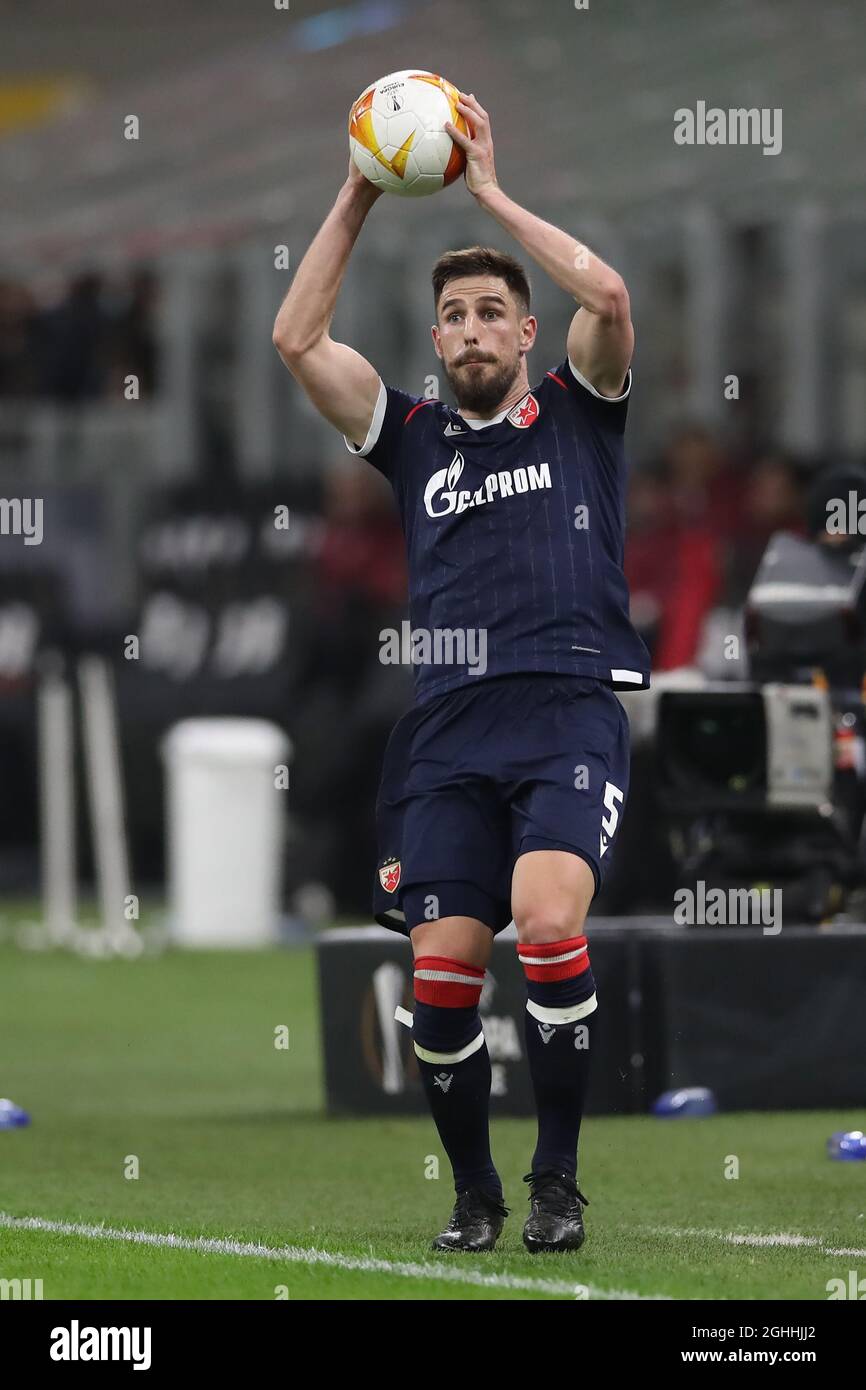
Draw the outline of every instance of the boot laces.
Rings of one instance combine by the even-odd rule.
[[[457,1195],[451,1221],[451,1225],[457,1229],[465,1225],[471,1220],[477,1219],[481,1213],[481,1208],[490,1213],[495,1212],[504,1217],[509,1216],[509,1209],[494,1195],[479,1188],[471,1188]]]
[[[574,1179],[569,1174],[553,1170],[546,1170],[525,1175],[523,1181],[530,1184],[529,1201],[534,1204],[543,1200],[545,1209],[557,1215],[565,1215],[574,1210],[578,1203],[588,1207],[589,1201],[579,1190]]]

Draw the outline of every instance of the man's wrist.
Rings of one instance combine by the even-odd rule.
[[[338,202],[353,209],[357,209],[366,214],[378,199],[381,191],[376,189],[369,181],[360,182],[347,179],[342,188],[338,197]]]
[[[483,186],[474,196],[479,205],[487,209],[495,205],[497,201],[506,196],[497,182],[493,181]]]

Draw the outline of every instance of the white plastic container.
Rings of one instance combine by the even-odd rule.
[[[222,948],[257,947],[273,944],[277,938],[287,790],[278,769],[288,765],[292,744],[281,728],[264,720],[228,717],[185,719],[166,734],[161,747],[166,770],[170,930],[174,944],[191,947]]]

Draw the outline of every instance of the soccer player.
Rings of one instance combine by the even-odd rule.
[[[457,1202],[436,1249],[479,1251],[493,1248],[508,1213],[490,1149],[488,1115],[492,1073],[478,1009],[494,935],[514,920],[527,987],[525,1039],[539,1122],[523,1241],[530,1251],[578,1249],[584,1238],[584,1197],[577,1187],[577,1153],[597,1003],[585,929],[586,913],[611,861],[628,785],[628,721],[614,690],[649,685],[649,655],[630,624],[624,573],[624,434],[634,336],[622,278],[571,236],[520,207],[497,184],[489,115],[470,94],[458,104],[471,133],[447,127],[467,156],[465,182],[471,195],[577,303],[562,361],[530,389],[526,362],[537,332],[525,271],[513,256],[483,247],[446,252],[435,265],[433,344],[459,408],[386,386],[366,359],[328,335],[336,298],[354,244],[379,193],[351,164],[348,180],[304,257],[277,317],[273,339],[286,365],[320,413],[343,433],[347,446],[390,479],[400,510],[407,544],[416,701],[390,737],[376,806],[380,859],[373,906],[377,919],[409,935],[414,953],[414,1049],[434,1120],[453,1169]]]

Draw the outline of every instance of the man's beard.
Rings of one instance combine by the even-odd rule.
[[[487,363],[482,367],[470,367],[444,368],[459,410],[467,409],[482,416],[493,414],[512,386],[520,370],[520,360],[519,356],[511,363]]]

